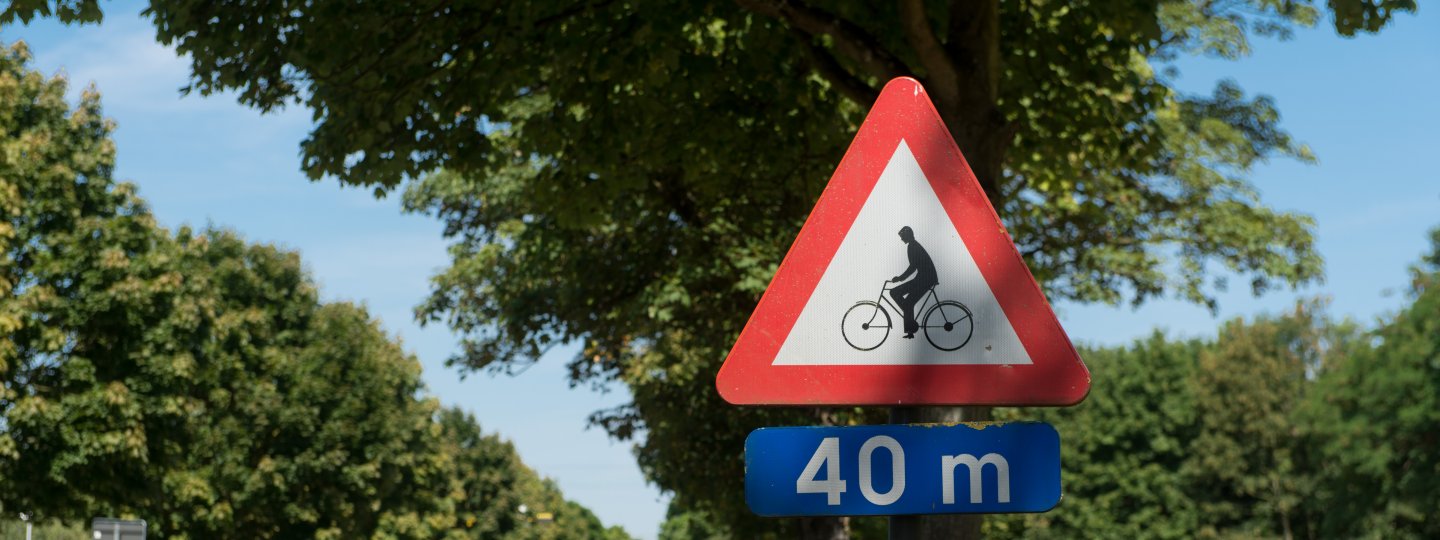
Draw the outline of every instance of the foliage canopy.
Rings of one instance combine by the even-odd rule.
[[[27,69],[28,49],[20,42],[0,54],[0,272],[0,508],[82,523],[99,514],[146,518],[154,535],[163,538],[333,538],[363,536],[401,538],[624,538],[525,467],[508,443],[481,433],[472,416],[443,408],[423,394],[419,363],[390,339],[364,309],[345,303],[322,303],[297,254],[245,242],[226,230],[170,232],[158,226],[132,185],[113,181],[114,145],[93,88],[72,109],[65,99],[66,82]],[[554,524],[536,524],[515,512],[519,502],[555,514]]]
[[[276,2],[224,4],[186,0],[154,0],[148,10],[160,40],[189,55],[193,78],[186,92],[236,91],[241,102],[261,110],[298,105],[313,111],[316,126],[300,147],[306,173],[388,193],[410,178],[405,205],[444,221],[453,260],[418,311],[421,319],[448,324],[466,338],[454,361],[468,367],[504,369],[535,360],[558,342],[584,344],[570,364],[574,382],[622,380],[636,398],[631,406],[597,415],[596,420],[621,438],[647,429],[638,457],[647,474],[683,502],[740,524],[746,514],[738,498],[741,436],[757,425],[865,421],[865,411],[733,411],[715,398],[710,379],[881,84],[895,76],[914,75],[926,85],[1017,244],[1052,300],[1135,302],[1167,294],[1210,305],[1226,284],[1213,270],[1241,275],[1255,292],[1319,279],[1309,217],[1266,209],[1246,176],[1257,164],[1275,157],[1314,158],[1281,129],[1275,104],[1226,80],[1206,96],[1176,92],[1172,60],[1185,54],[1243,57],[1255,36],[1281,36],[1322,19],[1314,1],[1274,1],[901,2],[893,5],[815,0],[531,2]],[[1379,30],[1395,13],[1416,8],[1409,0],[1329,0],[1330,20],[1342,35]],[[90,0],[31,1],[11,5],[7,18],[53,13],[83,21],[99,17]]]

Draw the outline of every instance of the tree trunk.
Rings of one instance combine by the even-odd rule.
[[[979,183],[998,214],[1003,205],[999,189],[1006,153],[1016,133],[997,106],[1000,68],[999,64],[998,3],[992,2],[958,2],[952,15],[952,40],[947,46],[958,72],[953,84],[931,84],[943,82],[947,78],[924,82],[932,95],[937,109]],[[890,540],[979,540],[982,536],[983,514],[951,514],[943,515],[903,516],[890,518]],[[992,417],[992,407],[916,407],[892,409],[891,423],[947,423],[989,421]]]
[[[799,519],[800,539],[805,540],[849,540],[849,517],[805,517]]]
[[[1015,133],[996,105],[998,97],[998,7],[992,2],[961,3],[957,12],[967,12],[962,6],[968,6],[980,13],[959,14],[954,20],[956,28],[951,35],[958,38],[950,44],[953,56],[965,60],[959,63],[960,78],[954,86],[927,87],[935,98],[936,106],[977,180],[998,213],[1003,206],[999,187],[1006,153]],[[951,514],[943,515],[903,516],[890,518],[890,540],[979,540],[982,536],[983,514]],[[891,423],[947,423],[989,421],[992,417],[992,407],[916,407],[892,409]]]
[[[937,109],[985,193],[998,213],[1004,202],[999,188],[1006,154],[1015,134],[1015,126],[1007,122],[997,105],[1002,71],[1000,45],[999,0],[953,2],[951,6],[948,35],[943,54],[927,70],[944,76],[933,78]],[[983,513],[891,517],[891,540],[977,540],[982,538]],[[948,423],[988,421],[992,419],[992,407],[918,407],[892,409],[891,423]],[[944,69],[948,63],[953,72]]]
[[[786,22],[807,47],[816,72],[831,82],[841,92],[863,106],[870,106],[876,91],[863,81],[867,76],[883,82],[897,76],[912,75],[922,82],[979,183],[997,212],[1005,208],[1000,187],[1006,153],[1016,133],[1016,125],[1007,121],[997,105],[1003,68],[1001,64],[999,0],[964,0],[951,2],[947,32],[935,33],[925,0],[900,0],[897,7],[902,31],[916,64],[909,64],[856,24],[802,2],[737,0],[745,8]],[[970,540],[981,538],[982,514],[891,517],[891,539]],[[891,423],[951,423],[990,420],[991,407],[915,407],[892,409]],[[806,518],[804,529],[807,538],[848,538],[848,522],[832,518]],[[832,51],[848,59],[860,73],[852,74],[832,56]],[[817,44],[821,36],[834,43],[828,48]],[[811,522],[818,536],[811,536]]]
[[[999,185],[1003,175],[1004,158],[1015,134],[1015,126],[1007,121],[998,107],[1000,83],[1003,70],[1000,43],[999,0],[954,2],[951,7],[947,42],[924,62],[927,73],[922,80],[934,99],[936,107],[984,191],[997,210],[1003,206]],[[923,20],[914,23],[925,27],[916,29],[909,34],[922,34],[929,31],[929,23]]]
[[[890,540],[970,540],[982,538],[983,514],[936,514],[938,515],[896,516],[890,518]],[[898,407],[891,409],[891,423],[897,424],[916,423],[952,423],[987,421],[991,419],[991,407]]]

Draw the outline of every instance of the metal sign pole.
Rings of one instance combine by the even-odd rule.
[[[888,536],[889,540],[920,540],[920,516],[911,515],[889,516],[889,531]],[[917,418],[916,411],[913,407],[890,407],[889,412],[889,424],[907,424],[916,422]]]

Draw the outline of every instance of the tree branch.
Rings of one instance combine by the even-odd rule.
[[[947,49],[951,58],[960,60],[955,65],[958,71],[968,78],[975,78],[972,83],[965,85],[980,93],[967,99],[977,98],[987,102],[993,102],[999,88],[1001,55],[999,49],[999,11],[998,0],[959,0],[952,3],[951,10],[950,30],[947,42]]]
[[[810,36],[828,36],[832,38],[838,51],[852,60],[870,75],[885,81],[895,77],[908,75],[911,71],[900,59],[883,47],[879,40],[852,22],[796,0],[735,0],[740,6],[751,11],[779,19]]]
[[[534,27],[541,28],[554,24],[584,13],[593,11],[607,7],[615,2],[612,0],[604,0],[596,2],[580,4],[552,15],[541,18],[534,23]]]
[[[869,106],[878,96],[878,91],[869,84],[852,74],[833,57],[824,47],[817,43],[813,37],[798,29],[792,27],[791,30],[805,47],[811,64],[814,70],[835,87],[841,94],[863,106]]]
[[[925,68],[930,90],[937,98],[948,102],[949,107],[958,106],[960,78],[959,72],[953,60],[937,39],[929,22],[925,9],[923,0],[899,0],[899,11],[902,29],[911,46],[917,54],[923,67]]]
[[[424,22],[425,16],[416,17],[421,21],[411,27],[406,34],[392,41],[388,48],[384,47],[377,49],[362,48],[341,65],[343,70],[354,67],[367,55],[371,55],[371,61],[364,67],[354,71],[348,80],[340,82],[333,79],[341,73],[337,72],[322,74],[311,72],[311,78],[318,81],[334,84],[343,88],[350,88],[368,74],[372,72],[381,64],[412,45],[414,41],[429,25]],[[426,14],[438,14],[451,4],[451,0],[441,0],[432,8],[426,10]],[[393,24],[403,19],[403,17],[391,17],[386,21],[377,35],[383,34],[389,31]]]

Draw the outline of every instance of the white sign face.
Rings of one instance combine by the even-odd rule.
[[[716,389],[727,402],[739,405],[847,406],[970,405],[1072,405],[1084,399],[1090,388],[1090,375],[950,133],[918,80],[902,77],[890,81],[881,92],[716,375]]]
[[[1032,364],[1029,356],[906,142],[901,141],[780,349],[773,365],[881,365]],[[913,326],[906,321],[905,306],[913,302]],[[899,283],[886,282],[908,271]]]

